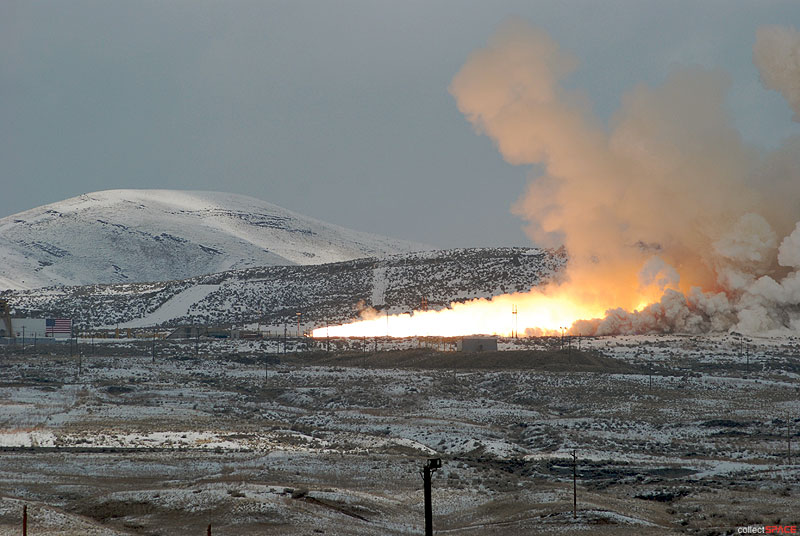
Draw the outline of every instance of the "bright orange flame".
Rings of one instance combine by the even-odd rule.
[[[381,336],[400,337],[423,336],[456,336],[477,334],[512,335],[515,331],[520,334],[558,334],[562,327],[569,329],[576,320],[602,317],[607,310],[618,304],[601,302],[599,298],[570,290],[571,284],[540,291],[500,295],[490,299],[478,299],[462,303],[453,303],[449,308],[438,311],[420,311],[387,316],[374,312],[366,319],[348,324],[318,328],[313,331],[313,337],[372,337]],[[656,290],[630,297],[628,303],[643,304],[653,302],[659,295]],[[517,315],[511,314],[516,305]]]

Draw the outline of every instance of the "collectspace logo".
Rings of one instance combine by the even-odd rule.
[[[797,534],[797,525],[788,525],[784,526],[780,525],[766,525],[764,526],[757,526],[739,527],[737,532],[740,534]]]

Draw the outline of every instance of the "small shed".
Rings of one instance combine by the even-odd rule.
[[[473,352],[494,351],[498,351],[497,342],[497,338],[495,337],[481,336],[483,337],[462,337],[457,343],[457,350],[463,352]]]

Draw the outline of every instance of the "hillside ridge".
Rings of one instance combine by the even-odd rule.
[[[364,258],[320,265],[255,267],[165,282],[56,287],[2,293],[18,314],[41,314],[73,318],[78,328],[176,326],[182,325],[275,326],[295,323],[298,311],[305,327],[318,327],[325,324],[346,322],[358,317],[361,310],[372,308],[397,313],[418,310],[423,297],[430,309],[443,309],[451,303],[515,292],[522,292],[558,279],[567,260],[566,251],[534,248],[471,248],[404,253],[380,258]]]
[[[93,192],[28,210],[0,219],[0,289],[22,289],[63,285],[67,286],[173,280],[236,269],[261,266],[326,264],[366,257],[375,257],[431,248],[425,245],[348,229],[307,217],[261,200],[237,194],[197,191],[123,189]]]

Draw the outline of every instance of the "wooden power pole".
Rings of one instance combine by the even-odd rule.
[[[573,518],[577,517],[577,498],[576,477],[576,467],[577,463],[576,452],[574,449],[572,453],[573,461]]]
[[[425,516],[425,536],[433,536],[432,517],[432,498],[431,481],[432,473],[441,467],[442,463],[440,458],[434,458],[428,460],[422,471],[424,486]]]

